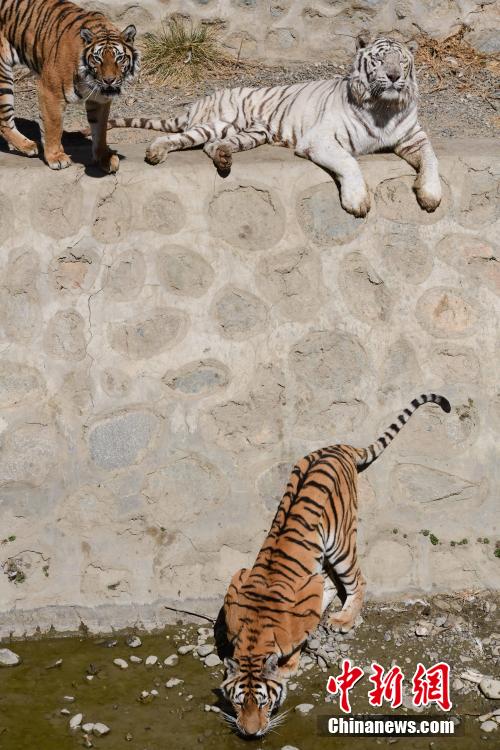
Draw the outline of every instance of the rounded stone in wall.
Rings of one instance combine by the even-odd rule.
[[[38,294],[33,290],[21,291],[13,291],[4,287],[0,287],[0,329],[3,328],[5,336],[10,340],[24,343],[33,340],[40,329],[42,317]]]
[[[208,512],[214,513],[221,505],[228,492],[227,482],[219,470],[203,456],[192,453],[191,454],[175,456],[167,465],[149,474],[146,486],[143,493],[149,503],[154,504],[154,515],[157,522],[169,529],[183,527],[198,519],[206,518]]]
[[[356,336],[333,330],[311,332],[306,335],[293,346],[289,354],[290,366],[299,383],[327,391],[332,398],[339,398],[354,397],[359,395],[359,387],[369,369],[369,364],[367,354]]]
[[[84,359],[86,352],[85,321],[77,311],[69,309],[67,310],[58,311],[50,320],[47,325],[44,336],[44,347],[47,353],[55,358],[73,361],[78,361]]]
[[[432,224],[438,222],[448,213],[451,203],[449,187],[441,178],[443,197],[437,209],[430,214],[419,206],[414,190],[414,177],[406,177],[390,178],[381,182],[376,189],[375,198],[378,213],[385,219],[404,224]]]
[[[47,425],[37,424],[24,424],[5,432],[0,437],[0,485],[6,485],[16,482],[20,482],[35,486],[43,484],[56,461],[61,461],[61,454],[56,436],[53,429]]]
[[[181,394],[186,396],[201,397],[215,392],[223,388],[229,383],[230,377],[230,371],[226,366],[217,360],[207,359],[189,363],[178,369],[166,372],[162,379],[166,386],[177,394]]]
[[[111,264],[106,273],[103,287],[106,294],[118,301],[125,301],[137,297],[144,284],[146,272],[146,267],[143,255],[137,250],[130,248],[120,253]]]
[[[362,320],[370,322],[380,321],[387,322],[390,318],[392,306],[392,299],[386,287],[385,283],[362,254],[358,252],[351,252],[341,260],[339,285],[346,305],[352,314]]]
[[[422,376],[417,355],[413,345],[405,337],[401,336],[392,343],[383,355],[382,364],[379,382],[379,390],[384,396],[393,395],[399,395],[398,391],[408,392],[408,389],[416,388],[418,384],[422,382]]]
[[[168,235],[177,233],[184,225],[186,221],[186,214],[185,209],[179,199],[175,194],[168,191],[163,191],[149,196],[143,203],[143,211],[142,220],[139,221],[139,227],[145,230],[149,230]]]
[[[40,273],[40,259],[38,254],[32,247],[21,247],[13,250],[9,253],[9,257],[4,277],[4,283],[11,291],[22,293],[36,288]]]
[[[306,190],[299,197],[297,204],[297,214],[299,223],[307,237],[316,243],[322,245],[347,243],[359,234],[365,223],[366,218],[356,218],[344,210],[340,203],[338,188],[333,181],[322,183]]]
[[[426,512],[430,511],[459,513],[470,507],[471,500],[475,505],[481,500],[488,482],[472,482],[456,475],[422,465],[405,463],[396,465],[391,474],[392,499],[395,504],[408,503],[422,507]]]
[[[266,44],[272,48],[288,50],[298,46],[300,40],[296,29],[282,27],[284,28],[274,28],[269,31],[266,37]]]
[[[38,184],[33,187],[29,196],[31,222],[33,229],[51,237],[55,239],[60,239],[77,233],[83,225],[83,191],[81,186],[78,182],[58,174],[53,176],[55,181],[52,185],[52,180],[42,185]]]
[[[275,513],[285,491],[292,469],[292,464],[288,462],[279,462],[270,467],[259,476],[256,483],[258,493],[266,509],[271,512]]]
[[[95,464],[101,468],[110,470],[132,465],[141,461],[159,429],[159,418],[151,412],[144,410],[132,410],[119,412],[105,417],[92,425],[88,432],[88,442],[90,455]]]
[[[188,316],[182,311],[166,307],[156,307],[147,314],[142,314],[126,321],[110,323],[107,330],[108,340],[112,349],[135,360],[150,358],[174,346],[184,337],[188,326]]]
[[[24,404],[36,398],[40,398],[45,389],[45,384],[40,372],[35,368],[22,363],[10,361],[4,359],[0,361],[0,408],[8,408],[21,403]]]
[[[297,401],[294,408],[295,415],[294,434],[316,443],[322,443],[326,444],[351,441],[353,434],[365,420],[368,413],[368,407],[363,401],[355,399],[347,400],[342,397],[335,401],[326,397],[323,391],[308,390],[304,389]]]
[[[13,211],[11,202],[7,195],[3,191],[0,195],[0,237],[2,238],[2,242],[7,239],[10,235],[12,224]]]
[[[259,263],[257,281],[264,294],[269,300],[284,316],[293,320],[302,321],[311,319],[323,305],[325,291],[322,281],[322,269],[318,251],[310,248],[289,249],[276,254],[266,254]]]
[[[268,189],[254,186],[239,185],[221,191],[212,198],[209,207],[209,222],[212,235],[223,240],[236,247],[251,251],[267,249],[276,244],[282,237],[284,230],[284,210],[277,196]]]
[[[431,370],[435,373],[440,376],[444,383],[467,383],[479,381],[480,375],[480,364],[478,355],[473,349],[446,342],[435,347],[432,352],[428,360]]]
[[[459,289],[443,287],[435,287],[424,292],[417,302],[416,315],[421,326],[431,334],[440,337],[455,338],[470,335],[475,330],[480,318],[480,311],[475,303],[467,299]]]
[[[376,245],[379,249],[382,264],[387,272],[393,274],[406,281],[415,284],[421,283],[430,275],[433,265],[433,261],[426,243],[419,236],[417,227],[400,225],[377,237]]]
[[[83,291],[89,291],[98,275],[100,265],[100,261],[95,251],[87,247],[77,245],[73,248],[69,248],[59,253],[51,262],[48,269],[50,277],[52,281],[52,286],[58,291],[66,291],[78,294]]]
[[[197,298],[204,295],[213,282],[214,274],[212,266],[198,253],[183,247],[174,245],[161,248],[156,255],[156,265],[159,281],[167,291],[184,296],[188,296]]]
[[[267,322],[267,308],[259,298],[251,293],[232,286],[226,286],[217,296],[212,306],[212,314],[220,330],[221,334],[227,338],[235,340],[242,340],[263,330]]]
[[[124,372],[116,368],[107,368],[101,373],[100,378],[101,387],[108,396],[120,398],[126,396],[130,390],[131,386],[131,381],[129,376]]]
[[[469,170],[463,187],[458,218],[459,223],[466,227],[476,227],[481,228],[494,222],[500,217],[500,188],[498,179],[488,170]]]
[[[468,279],[472,277],[478,284],[483,284],[497,294],[500,294],[500,259],[498,250],[489,242],[481,238],[463,234],[451,234],[443,238],[437,245],[437,252],[439,257],[450,266],[458,270]]]
[[[106,183],[101,189],[101,194],[98,198],[95,205],[92,231],[94,238],[98,241],[106,244],[117,243],[126,238],[132,226],[133,206],[130,198],[124,188],[118,185]]]

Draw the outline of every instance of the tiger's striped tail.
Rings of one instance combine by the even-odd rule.
[[[356,462],[358,473],[361,473],[377,459],[405,425],[418,408],[429,402],[438,404],[445,413],[450,413],[451,409],[449,401],[443,396],[432,393],[430,394],[423,394],[417,398],[413,399],[409,407],[405,409],[389,427],[381,437],[365,449],[356,449],[358,456],[357,462]]]
[[[177,132],[181,132],[188,126],[188,115],[186,113],[176,117],[165,119],[152,119],[136,117],[134,118],[114,118],[109,120],[107,125],[108,129],[119,128],[134,128],[149,129],[157,131],[170,133]]]

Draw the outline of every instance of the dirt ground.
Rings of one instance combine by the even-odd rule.
[[[494,137],[500,135],[500,91],[493,71],[485,68],[476,73],[476,86],[466,85],[458,74],[439,81],[430,69],[422,66],[418,73],[420,89],[420,120],[430,136],[459,137],[475,136]],[[255,65],[242,69],[241,74],[232,79],[213,80],[189,90],[158,85],[144,76],[131,85],[113,105],[112,115],[126,117],[171,116],[195,99],[225,86],[266,86],[307,80],[328,78],[346,72],[345,67],[326,62],[307,65],[299,64],[276,68]],[[15,98],[16,117],[31,120],[38,120],[38,108],[35,79],[26,71],[22,70],[17,75]],[[110,143],[132,142],[150,142],[153,133],[147,131],[115,130],[110,135]],[[65,127],[67,131],[77,130],[86,124],[83,104],[69,106],[66,114]]]
[[[254,750],[323,750],[346,747],[364,750],[396,744],[406,750],[467,750],[480,744],[486,750],[500,747],[500,692],[495,699],[486,696],[480,675],[492,676],[497,692],[500,688],[500,596],[491,592],[470,592],[448,596],[421,597],[395,603],[368,603],[356,628],[346,635],[335,634],[320,626],[304,650],[298,675],[289,682],[288,696],[281,710],[288,712],[281,727],[252,743]],[[132,632],[103,637],[52,638],[0,644],[13,650],[23,660],[18,666],[0,669],[0,747],[4,750],[71,750],[85,746],[111,750],[186,750],[198,747],[208,750],[237,750],[245,746],[219,712],[229,710],[219,691],[224,669],[215,652],[211,626],[201,617],[196,624],[170,626],[155,635],[139,634],[139,640],[131,641]],[[365,670],[365,677],[350,691],[352,714],[453,717],[458,729],[457,736],[416,737],[342,738],[321,734],[320,726],[328,717],[340,715],[338,698],[327,693],[326,686],[329,675],[338,676],[344,658]],[[442,660],[450,664],[450,695],[453,705],[449,714],[436,707],[416,708],[411,701],[411,678],[419,662],[427,668]],[[403,707],[393,709],[387,704],[377,710],[369,706],[367,694],[371,687],[367,677],[373,659],[386,669],[396,663],[405,674]],[[99,738],[89,725],[98,722],[104,723],[110,732]],[[78,726],[70,730],[70,720],[82,713]]]

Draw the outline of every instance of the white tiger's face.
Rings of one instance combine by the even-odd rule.
[[[387,102],[398,102],[403,105],[416,98],[417,90],[413,56],[409,48],[397,41],[385,38],[379,38],[372,43],[358,49],[351,75],[351,89],[355,99],[360,103],[364,103],[369,100]]]

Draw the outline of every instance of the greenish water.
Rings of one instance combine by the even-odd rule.
[[[118,643],[113,649],[102,644],[102,639],[80,638],[48,639],[7,644],[22,657],[22,665],[0,669],[0,750],[74,750],[86,745],[82,730],[69,730],[69,717],[81,711],[85,721],[106,723],[111,730],[107,736],[91,738],[94,747],[109,750],[163,750],[167,749],[242,750],[248,743],[232,733],[219,714],[205,711],[205,705],[217,705],[217,691],[222,675],[221,667],[209,669],[190,654],[179,657],[179,663],[173,667],[159,666],[181,643],[197,643],[196,626],[170,627],[160,634],[141,636],[143,646],[134,650],[126,646],[124,635],[115,636]],[[303,750],[351,748],[362,750],[393,744],[395,740],[341,738],[318,736],[317,716],[339,714],[335,704],[325,703],[327,673],[315,666],[296,680],[298,688],[289,694],[283,709],[292,709],[279,730],[249,744],[255,749],[278,750],[287,744]],[[374,628],[376,615],[368,612],[365,621],[349,642],[349,657],[354,663],[366,665],[373,657],[389,667],[394,656],[409,672],[421,658],[429,663],[419,639],[410,639],[395,650],[385,644],[381,634],[384,629],[401,625],[401,616],[388,616]],[[465,716],[465,736],[452,738],[399,738],[397,744],[405,749],[468,750],[478,742],[487,747],[500,748],[500,730],[483,742],[477,719]],[[475,692],[454,702],[458,714],[478,714],[496,707]],[[440,657],[459,662],[465,648],[445,638],[436,646]],[[145,659],[150,653],[159,657],[159,664],[148,668],[145,664],[130,664],[124,671],[113,664],[115,658],[129,658],[132,653]],[[367,685],[352,692],[353,713],[372,713],[366,701]],[[315,709],[306,717],[292,710],[299,703],[315,703]],[[158,689],[159,695],[148,703],[139,701],[141,691]],[[171,676],[184,680],[179,686],[167,690],[165,683]],[[487,671],[488,663],[480,660],[469,666]],[[63,696],[75,696],[74,703],[65,703]],[[63,708],[70,709],[70,716],[60,715]],[[59,667],[48,668],[60,659],[63,663]],[[332,666],[331,674],[338,674],[338,666]],[[86,680],[89,672],[94,674],[92,681]]]

